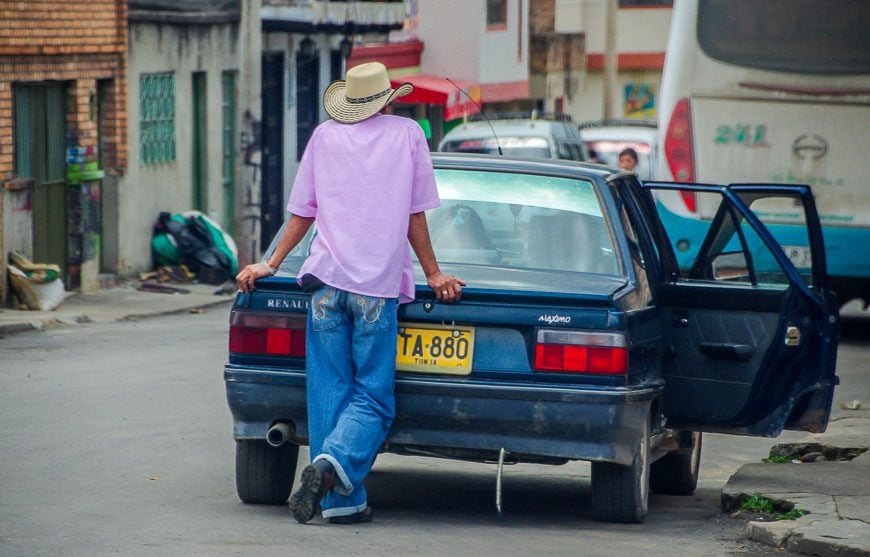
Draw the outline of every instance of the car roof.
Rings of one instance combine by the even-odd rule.
[[[576,138],[576,134],[571,135],[567,128],[574,128],[570,123],[539,119],[520,120],[516,119],[504,120],[493,119],[489,121],[477,121],[461,124],[447,133],[442,141],[449,140],[459,140],[493,136],[493,131],[490,126],[496,130],[496,135],[502,136],[525,137],[535,136],[546,137],[553,135],[564,137],[572,136]]]
[[[570,177],[595,178],[606,179],[615,174],[612,170],[602,165],[558,159],[538,158],[523,158],[493,155],[461,153],[432,152],[431,157],[435,169],[453,169],[494,171],[550,175]]]
[[[579,125],[579,131],[581,138],[585,141],[607,140],[616,141],[637,141],[651,144],[657,141],[658,133],[657,123],[653,120],[632,119],[612,119],[584,122]]]
[[[607,140],[628,141],[641,141],[647,143],[651,143],[656,141],[658,136],[658,131],[654,128],[635,127],[625,126],[610,126],[604,127],[585,128],[580,130],[581,138],[585,141]]]

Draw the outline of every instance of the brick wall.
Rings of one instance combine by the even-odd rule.
[[[126,87],[127,9],[125,0],[38,0],[18,1],[0,0],[0,181],[13,178],[13,83],[18,82],[62,81],[66,83],[68,137],[74,138],[75,146],[96,145],[98,126],[91,101],[96,98],[99,80],[104,80],[108,89],[104,104],[103,155],[105,169],[122,173],[126,166]]]
[[[531,0],[530,7],[529,23],[530,33],[534,34],[545,33],[553,33],[555,30],[555,0]]]

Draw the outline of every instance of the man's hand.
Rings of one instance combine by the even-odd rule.
[[[428,285],[434,290],[437,301],[448,303],[452,303],[460,300],[462,293],[462,286],[466,286],[465,282],[452,275],[445,275],[439,271],[427,278]]]
[[[428,285],[432,288],[438,301],[449,303],[459,301],[462,293],[462,287],[467,284],[456,276],[443,274],[440,270],[433,251],[427,225],[425,213],[419,212],[410,215],[408,234],[409,241],[417,256],[421,266],[427,278]]]
[[[244,293],[251,292],[254,288],[254,284],[256,279],[273,275],[271,268],[266,263],[257,263],[246,266],[242,271],[240,271],[236,278],[239,290]]]

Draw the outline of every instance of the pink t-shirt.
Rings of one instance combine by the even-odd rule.
[[[288,212],[304,217],[314,217],[317,230],[309,254],[298,275],[312,274],[328,285],[357,294],[388,298],[398,298],[400,303],[412,302],[415,293],[414,274],[407,235],[410,215],[440,206],[427,143],[422,130],[416,122],[406,118],[379,114],[358,123],[349,125],[328,120],[316,128],[305,150],[287,206]]]

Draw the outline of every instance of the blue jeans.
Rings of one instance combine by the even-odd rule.
[[[394,384],[397,334],[397,300],[358,295],[327,286],[313,292],[307,322],[307,396],[311,461],[327,459],[336,470],[336,484],[320,503],[324,518],[353,514],[366,508],[367,501],[364,481],[387,434],[395,414]]]

